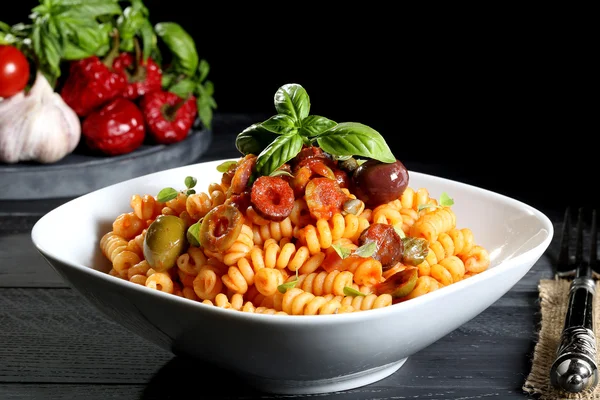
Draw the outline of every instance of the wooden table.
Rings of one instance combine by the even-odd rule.
[[[35,250],[30,237],[31,226],[45,213],[70,199],[36,201],[0,201],[0,350],[0,399],[140,399],[195,398],[226,399],[279,398],[273,395],[259,393],[235,380],[224,386],[216,383],[222,377],[232,379],[226,371],[172,354],[137,336],[106,318],[63,281]],[[408,359],[402,368],[391,376],[368,386],[345,392],[315,396],[330,399],[434,399],[527,398],[521,388],[529,372],[539,322],[537,285],[540,279],[551,277],[551,263],[557,253],[558,239],[556,234],[551,246],[529,273],[504,296],[474,319]],[[213,142],[210,149],[198,162],[240,156],[234,145],[235,135],[251,123],[260,121],[247,116],[226,115],[216,116]],[[442,170],[431,164],[406,163],[409,169],[444,176]],[[555,222],[559,221],[562,211],[544,208],[545,213]]]

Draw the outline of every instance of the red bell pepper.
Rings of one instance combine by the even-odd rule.
[[[111,156],[129,153],[141,146],[145,138],[145,131],[144,118],[141,111],[135,103],[122,97],[117,97],[101,108],[90,113],[84,120],[82,124],[82,135],[86,144],[89,148]]]
[[[148,134],[156,143],[163,144],[169,144],[181,141],[186,138],[197,116],[197,110],[196,99],[192,94],[184,99],[171,92],[160,90],[145,94],[140,102],[140,106],[145,119],[148,130]]]
[[[145,94],[153,91],[162,89],[162,72],[160,67],[152,58],[148,58],[144,64],[141,60],[136,61],[132,53],[123,52],[113,61],[113,70],[125,74],[128,82],[121,96],[131,100],[134,100]]]

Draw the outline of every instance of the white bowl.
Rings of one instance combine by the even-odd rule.
[[[322,393],[350,389],[369,384],[392,374],[411,356],[459,327],[486,309],[513,287],[533,266],[550,244],[553,234],[553,225],[545,215],[524,203],[496,193],[462,183],[411,171],[409,186],[415,189],[423,187],[436,199],[445,191],[453,198],[458,229],[466,226],[473,231],[476,241],[489,251],[491,262],[489,269],[477,275],[408,301],[383,308],[346,314],[308,316],[260,315],[218,308],[141,286],[109,275],[110,264],[100,251],[99,240],[108,231],[117,215],[131,211],[129,204],[131,194],[157,194],[161,188],[181,186],[186,175],[198,178],[197,189],[201,190],[213,182],[219,182],[221,174],[215,168],[222,160],[171,169],[125,181],[90,193],[68,202],[43,216],[32,229],[32,240],[39,252],[67,282],[110,318],[139,335],[175,353],[195,357],[235,372],[259,389],[267,392],[287,394]]]

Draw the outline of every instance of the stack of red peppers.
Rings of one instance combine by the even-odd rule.
[[[181,141],[187,136],[196,118],[197,113],[196,100],[193,95],[183,100],[175,94],[162,90],[162,72],[160,67],[152,58],[142,59],[139,50],[135,54],[126,52],[118,52],[118,39],[111,52],[102,60],[95,56],[73,62],[60,93],[65,102],[82,118],[82,135],[88,148],[103,154],[114,156],[128,153],[138,148],[148,137],[148,141],[159,144],[168,144]]]

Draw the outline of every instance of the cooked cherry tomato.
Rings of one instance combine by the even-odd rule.
[[[20,92],[25,88],[30,76],[30,69],[28,60],[22,52],[16,47],[9,45],[0,45],[0,96],[5,98],[10,97]]]
[[[336,180],[321,177],[311,179],[306,186],[305,191],[306,201],[311,214],[316,219],[329,219],[337,212],[341,212],[344,202],[349,198],[342,190]]]
[[[382,223],[375,223],[370,225],[367,229],[362,232],[358,239],[359,245],[363,245],[369,242],[376,242],[376,250],[372,257],[381,262],[383,270],[385,271],[401,260],[404,249],[404,243],[393,227],[390,225]]]

